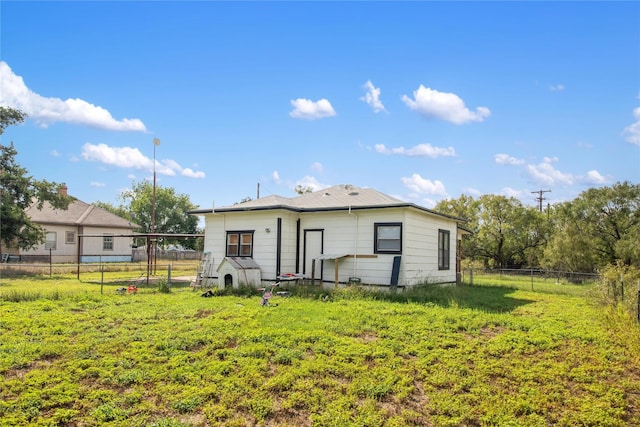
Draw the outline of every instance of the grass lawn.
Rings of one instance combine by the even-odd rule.
[[[579,286],[553,287],[553,291],[516,289],[504,284],[430,288],[411,293],[391,295],[369,294],[350,289],[328,295],[311,289],[292,290],[291,298],[273,297],[271,307],[260,307],[260,295],[203,297],[186,286],[164,294],[155,288],[141,288],[137,295],[117,295],[116,284],[102,285],[78,281],[70,277],[0,280],[0,423],[4,426],[40,425],[45,426],[203,426],[207,425],[378,426],[640,426],[640,357],[637,352],[640,327],[630,324],[621,335],[605,320],[604,309],[590,305]]]

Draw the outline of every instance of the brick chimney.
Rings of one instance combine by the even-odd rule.
[[[61,194],[63,196],[67,196],[68,194],[68,188],[64,183],[63,185],[59,187],[59,194]]]

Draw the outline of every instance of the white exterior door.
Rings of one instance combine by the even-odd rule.
[[[307,278],[313,277],[318,280],[322,280],[322,261],[316,259],[315,266],[315,272],[312,273],[313,260],[323,253],[323,230],[313,229],[315,230],[304,230],[304,273]]]

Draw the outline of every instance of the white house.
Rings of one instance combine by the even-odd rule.
[[[41,225],[46,230],[46,242],[28,251],[20,250],[13,248],[3,249],[3,254],[7,253],[24,261],[51,261],[56,263],[71,262],[103,262],[132,261],[132,240],[133,230],[139,226],[101,208],[76,199],[71,202],[66,210],[54,209],[47,201],[40,210],[34,205],[27,209],[26,213],[32,221]],[[66,192],[66,187],[62,187],[62,191]]]
[[[289,199],[274,195],[230,206],[196,210],[188,213],[203,216],[205,221],[204,251],[210,253],[213,264],[211,280],[221,287],[232,285],[247,284],[243,279],[244,272],[233,259],[250,259],[252,267],[259,266],[261,282],[266,282],[304,277],[328,287],[351,283],[380,287],[406,287],[429,283],[453,283],[457,281],[460,264],[458,247],[462,234],[467,232],[462,226],[462,219],[444,215],[412,203],[402,201],[369,188],[358,188],[348,185],[341,185]],[[229,273],[229,266],[236,265],[236,274]],[[215,274],[220,270],[225,270],[225,278]]]

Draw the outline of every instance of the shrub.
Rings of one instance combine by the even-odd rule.
[[[158,291],[161,293],[169,293],[171,292],[171,288],[170,285],[166,279],[162,278],[158,280]]]

